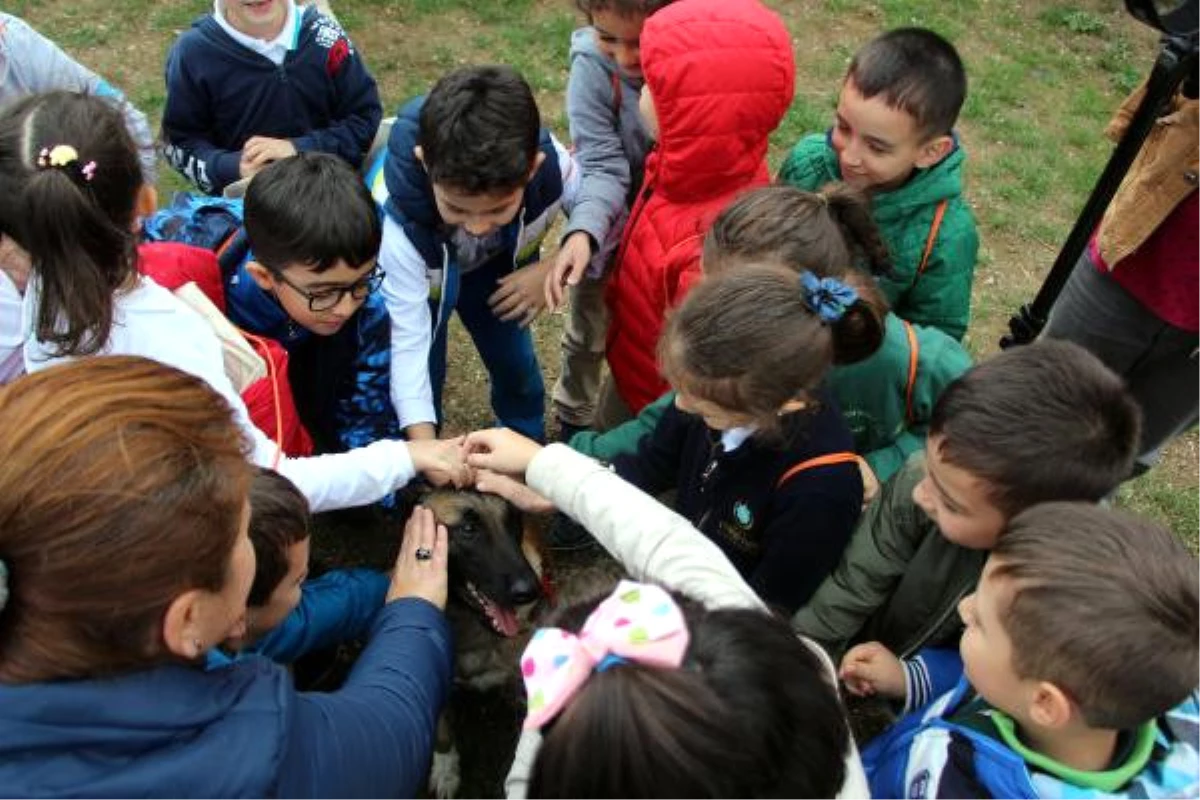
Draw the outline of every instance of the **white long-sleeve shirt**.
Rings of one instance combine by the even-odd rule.
[[[288,458],[279,453],[277,445],[251,423],[247,408],[224,371],[221,344],[211,327],[200,315],[150,279],[141,276],[133,289],[116,295],[112,331],[100,354],[141,356],[169,365],[202,379],[226,400],[250,446],[248,458],[258,465],[275,469],[295,483],[314,512],[374,503],[409,482],[416,474],[406,443],[398,440],[382,440],[349,452],[304,458]],[[40,283],[34,275],[21,302],[21,329],[26,333],[21,344],[25,370],[32,373],[72,359],[54,354],[49,344],[39,341],[34,334],[36,313],[40,297]]]
[[[384,222],[382,242],[378,262],[385,274],[382,291],[391,321],[391,398],[402,429],[421,422],[435,423],[436,419],[428,362],[432,338],[432,321],[429,307],[430,285],[429,270],[446,269],[446,264],[428,265],[397,222],[388,217]],[[572,156],[557,139],[553,140],[562,175],[563,191],[560,205],[569,211],[573,206],[583,176]],[[518,253],[545,235],[559,207],[552,206],[543,219],[524,228],[514,251]],[[445,250],[444,258],[448,261],[450,254]]]

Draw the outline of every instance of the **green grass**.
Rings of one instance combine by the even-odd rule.
[[[793,32],[797,64],[796,98],[789,115],[773,137],[770,159],[775,168],[799,136],[828,126],[844,66],[857,46],[884,27],[914,24],[928,26],[954,39],[967,65],[971,85],[960,128],[968,154],[968,193],[978,216],[982,242],[968,345],[977,357],[992,353],[1010,315],[1031,299],[1112,149],[1102,130],[1120,101],[1149,71],[1156,53],[1156,37],[1108,0],[1072,0],[1067,2],[990,0],[770,0]],[[570,30],[581,22],[570,0],[332,0],[336,11],[378,79],[386,108],[394,109],[407,97],[426,90],[443,72],[463,63],[511,63],[531,80],[547,123],[566,140],[563,104]],[[211,7],[210,0],[165,3],[158,0],[9,0],[6,7],[61,43],[70,52],[121,87],[155,119],[164,101],[161,63],[174,35]],[[1169,449],[1163,466],[1122,490],[1119,503],[1161,520],[1194,544],[1197,530],[1196,432]],[[490,422],[483,371],[460,333],[456,338],[447,404],[448,424],[457,430]],[[559,317],[547,317],[535,329],[548,386],[557,373]],[[163,192],[183,187],[164,169]]]

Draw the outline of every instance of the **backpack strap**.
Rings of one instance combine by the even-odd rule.
[[[918,267],[917,274],[918,278],[922,275],[926,267],[930,257],[948,205],[948,199],[942,199],[936,208],[921,260]]]
[[[215,251],[222,278],[222,284],[237,270],[250,251],[250,243],[244,227],[240,227],[221,243]]]
[[[792,466],[780,477],[776,484],[776,489],[780,488],[794,477],[801,472],[818,467],[849,463],[860,463],[864,460],[855,453],[845,451],[827,454],[809,459]]]
[[[239,332],[250,342],[256,345],[267,366],[268,378],[271,384],[275,419],[275,433],[274,440],[277,448],[271,469],[276,470],[283,453],[283,415],[280,390],[280,378],[277,366],[268,346],[263,338],[239,328]]]
[[[902,320],[909,344],[909,362],[905,396],[905,415],[906,425],[911,425],[913,421],[913,395],[918,368],[919,352],[919,344],[913,326],[908,322]]]

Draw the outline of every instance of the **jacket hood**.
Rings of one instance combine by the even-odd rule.
[[[786,114],[793,97],[795,65],[789,32],[779,17],[756,0],[691,0],[669,5],[647,19],[640,42],[643,67],[659,123],[658,147],[648,160],[647,175],[653,174],[656,189],[672,197],[701,197],[744,182],[764,170],[769,136]]]
[[[167,666],[118,677],[0,687],[0,784],[8,796],[144,797],[153,796],[265,796],[273,793],[286,736],[287,711],[292,693],[286,671],[264,659],[252,659],[213,673],[182,666]]]

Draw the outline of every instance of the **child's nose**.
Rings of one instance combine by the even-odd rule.
[[[489,221],[483,220],[468,220],[464,226],[468,233],[474,236],[481,236],[491,231],[493,226]]]

